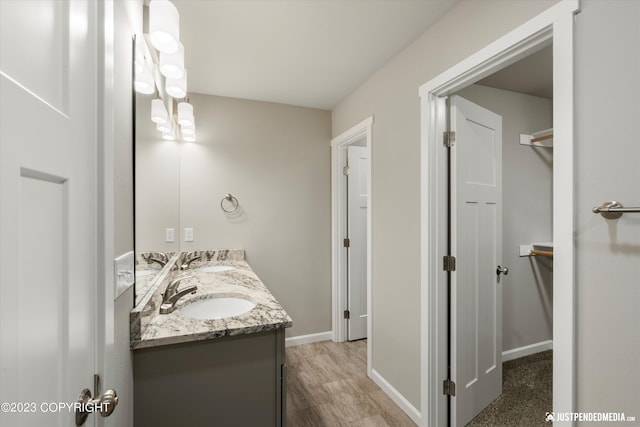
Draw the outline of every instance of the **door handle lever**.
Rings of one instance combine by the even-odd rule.
[[[505,275],[505,276],[508,275],[509,271],[509,269],[510,268],[506,267],[497,266],[496,273],[499,276],[501,273]]]
[[[108,417],[114,410],[118,402],[118,397],[116,391],[112,389],[107,390],[100,398],[93,399],[89,389],[84,389],[79,396],[75,410],[75,416],[76,426],[82,426],[85,422],[91,412],[98,412],[103,417]]]

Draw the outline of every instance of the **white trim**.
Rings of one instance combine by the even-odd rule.
[[[421,107],[421,361],[421,404],[424,426],[441,426],[447,424],[446,399],[442,394],[441,385],[446,375],[446,314],[442,300],[446,297],[440,285],[446,278],[441,270],[441,258],[444,254],[444,243],[442,230],[446,230],[446,176],[442,166],[447,159],[439,136],[445,128],[441,97],[454,93],[503,67],[553,43],[554,57],[554,130],[555,146],[564,148],[554,150],[554,267],[554,296],[554,378],[553,409],[557,412],[573,412],[575,408],[575,384],[574,363],[575,357],[574,268],[573,221],[574,216],[573,137],[573,15],[579,11],[579,0],[563,0],[444,72],[420,87]],[[574,425],[568,422],[558,425]]]
[[[365,137],[368,161],[367,189],[369,188],[367,217],[367,291],[367,374],[371,377],[372,361],[372,320],[373,316],[372,305],[372,222],[373,192],[371,179],[372,173],[372,132],[373,116],[371,116],[331,140],[332,214],[332,321],[333,341],[342,342],[347,339],[347,325],[342,313],[347,305],[347,294],[346,279],[347,275],[346,254],[343,249],[343,239],[346,235],[346,218],[343,214],[346,210],[346,194],[344,182],[343,168],[346,158],[346,149],[348,145]]]
[[[383,377],[375,370],[372,370],[371,378],[404,412],[418,425],[420,425],[421,415],[420,411],[416,408],[400,393]]]
[[[317,342],[323,341],[332,340],[333,336],[333,331],[327,331],[325,332],[318,333],[289,337],[285,338],[285,346],[288,347]]]
[[[553,412],[575,412],[576,407],[575,350],[575,301],[574,297],[575,281],[574,210],[574,122],[573,59],[574,55],[573,34],[574,14],[566,14],[553,24],[553,78],[554,82],[553,95],[554,144],[553,159],[553,240],[554,247],[553,290],[553,339],[555,343],[553,358]],[[573,421],[554,422],[554,426],[573,426]]]
[[[513,360],[541,352],[553,349],[553,342],[554,341],[550,340],[540,342],[516,348],[502,352],[502,358],[503,362]]]
[[[96,332],[96,371],[101,377],[102,381],[111,381],[110,373],[113,369],[112,363],[114,318],[114,300],[113,283],[115,282],[113,264],[114,260],[115,230],[114,210],[115,202],[114,179],[114,147],[116,130],[114,116],[115,106],[114,93],[115,78],[114,65],[115,61],[114,38],[115,21],[113,0],[108,0],[97,4],[98,41],[97,46],[98,74],[97,135],[96,171],[97,177],[96,201],[97,205],[96,231],[97,255],[96,261],[98,274],[95,312],[97,317]]]

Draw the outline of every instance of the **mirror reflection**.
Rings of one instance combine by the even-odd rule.
[[[136,248],[138,255],[160,252],[243,249],[256,272],[276,291],[286,296],[285,286],[291,280],[299,291],[301,282],[314,293],[317,288],[308,278],[313,277],[328,283],[330,276],[328,261],[330,249],[329,229],[331,112],[324,110],[189,92],[189,101],[193,106],[197,122],[197,137],[195,142],[163,141],[150,119],[151,96],[137,94],[136,129]],[[235,197],[239,208],[235,211],[235,201],[225,200],[227,193]],[[173,242],[167,242],[167,229],[173,229]]]
[[[153,96],[137,93],[135,102],[136,108],[135,138],[135,184],[136,276],[136,304],[146,292],[156,276],[175,252],[179,251],[179,240],[176,235],[180,229],[179,198],[180,170],[180,147],[178,142],[163,140],[154,123],[150,119]]]

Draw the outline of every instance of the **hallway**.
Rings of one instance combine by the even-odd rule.
[[[286,360],[288,367],[287,412],[287,425],[297,427],[322,427],[415,427],[413,421],[370,379],[366,376],[367,350],[366,340],[352,342],[336,343],[329,341],[301,345],[286,348]]]

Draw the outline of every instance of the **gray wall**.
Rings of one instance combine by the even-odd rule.
[[[556,1],[517,1],[488,0],[484,1],[463,1],[377,72],[362,86],[342,101],[332,112],[333,135],[337,136],[370,115],[374,115],[372,150],[372,236],[373,252],[372,271],[373,329],[373,367],[416,408],[420,409],[420,156],[420,129],[418,88],[432,78],[554,4]],[[403,209],[397,210],[398,193],[402,195]]]
[[[620,423],[628,425],[640,425],[640,261],[640,214],[627,214],[615,221],[607,221],[591,212],[591,208],[607,200],[617,200],[628,206],[640,206],[640,145],[638,139],[640,132],[640,84],[640,1],[604,1],[584,0],[576,22],[575,88],[576,92],[575,140],[576,182],[576,232],[577,372],[577,406],[579,411],[619,411],[636,417],[636,423]]]
[[[154,96],[136,93],[136,135],[135,154],[136,176],[135,214],[136,252],[140,253],[155,251],[167,252],[180,250],[181,233],[180,224],[180,142],[163,140],[161,134],[156,128],[155,123],[150,120],[151,102]],[[174,228],[174,242],[166,242],[165,233],[167,228]]]
[[[503,290],[503,321],[502,350],[506,351],[552,339],[552,286],[552,259],[543,257],[519,257],[519,245],[535,242],[552,241],[552,149],[519,145],[519,135],[546,129],[552,127],[552,100],[478,85],[473,85],[460,91],[459,95],[502,116],[503,120],[503,257],[501,262],[510,268],[509,274],[501,281]]]
[[[169,202],[161,202],[169,209],[179,206],[180,216],[176,231],[181,250],[234,248],[245,249],[248,262],[291,316],[294,326],[286,331],[288,337],[331,331],[330,170],[331,113],[323,110],[198,94],[189,94],[196,115],[197,143],[168,143],[156,138],[146,142],[139,138],[138,143],[145,147],[142,155],[149,158],[137,160],[139,165],[151,158],[167,160],[179,146],[179,177],[173,178],[180,186],[179,197],[173,194]],[[166,217],[172,224],[164,224],[155,217],[152,240],[164,236],[164,227],[174,226],[177,220],[159,207],[159,217]],[[163,186],[147,187],[149,194],[139,194],[138,207],[143,196],[148,204],[144,209],[163,200]],[[220,202],[228,192],[239,200],[239,214],[227,215],[222,212]],[[173,176],[176,172],[170,161],[150,173],[158,178]],[[184,242],[184,227],[194,228],[194,242]],[[143,237],[139,237],[139,249],[146,248]]]

